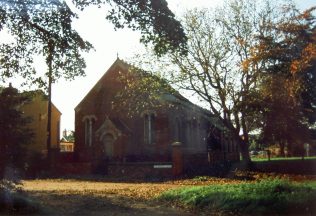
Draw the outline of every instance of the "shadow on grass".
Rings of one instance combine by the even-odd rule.
[[[36,214],[40,212],[40,210],[37,202],[33,202],[35,201],[30,199],[29,198],[26,194],[17,194],[11,195],[10,199],[0,196],[0,215],[15,215],[19,214],[24,215]]]
[[[87,193],[88,194],[82,193],[68,193],[62,194],[62,192],[46,192],[39,191],[35,192],[29,192],[30,196],[35,200],[40,200],[40,204],[39,208],[42,210],[36,215],[91,215],[95,216],[112,215],[138,215],[143,216],[148,215],[155,216],[178,215],[183,215],[183,213],[179,213],[174,209],[167,208],[160,206],[157,201],[151,201],[147,202],[141,201],[137,201],[126,197],[108,194],[107,195],[103,194],[96,195]]]
[[[37,208],[38,204],[31,199],[30,198],[20,187],[20,183],[16,181],[12,181],[5,179],[1,179],[0,182],[0,215],[9,214],[9,215],[22,214],[30,214],[38,212],[39,209]]]

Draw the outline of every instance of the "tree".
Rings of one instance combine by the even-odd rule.
[[[93,47],[88,42],[84,41],[72,27],[72,21],[76,16],[69,8],[65,2],[55,1],[2,1],[0,6],[4,15],[1,21],[2,25],[12,37],[12,42],[8,43],[2,43],[0,47],[1,78],[4,79],[18,74],[26,80],[38,82],[41,86],[45,86],[45,82],[40,74],[33,69],[33,63],[35,55],[41,55],[45,58],[48,65],[53,59],[54,63],[51,65],[52,69],[52,81],[56,80],[61,77],[72,79],[76,76],[84,74],[85,63],[81,53],[83,51],[88,51]],[[49,70],[44,74],[49,78]]]
[[[32,120],[28,118],[23,116],[23,112],[19,109],[22,105],[30,101],[30,97],[26,94],[20,93],[14,88],[10,86],[10,87],[0,90],[0,177],[1,179],[5,177],[5,168],[8,166],[13,166],[17,168],[23,168],[25,160],[26,153],[25,146],[31,142],[32,136],[32,131],[28,130],[27,124]]]
[[[106,18],[112,22],[116,28],[121,28],[128,27],[134,30],[139,30],[142,34],[141,41],[145,44],[153,44],[156,55],[161,55],[169,51],[178,51],[185,55],[186,51],[186,46],[187,38],[179,21],[176,20],[174,15],[169,8],[166,0],[87,0],[73,0],[73,3],[79,8],[83,9],[87,6],[92,4],[95,5],[100,5],[108,2],[112,8]]]
[[[157,109],[162,110],[170,108],[171,104],[165,103],[165,100],[160,100],[165,96],[170,94],[180,96],[178,92],[170,86],[169,82],[157,73],[152,73],[149,71],[145,71],[135,66],[129,65],[128,71],[120,72],[118,78],[120,83],[122,87],[122,91],[120,91],[116,94],[112,103],[113,108],[121,111],[121,113],[126,113],[127,116],[132,117],[138,115],[147,110],[153,110]]]
[[[189,12],[184,16],[183,23],[188,40],[188,56],[182,56],[172,51],[162,58],[150,58],[147,52],[143,58],[138,56],[135,65],[150,71],[158,71],[164,79],[177,89],[183,92],[190,92],[201,101],[204,106],[208,106],[214,116],[218,118],[226,128],[227,132],[237,140],[244,161],[250,161],[249,152],[249,132],[262,128],[263,119],[267,101],[262,99],[262,84],[267,81],[263,72],[269,66],[262,62],[255,64],[251,63],[250,58],[260,44],[260,37],[277,36],[276,32],[269,27],[279,22],[284,24],[284,19],[292,19],[295,8],[292,4],[286,3],[285,6],[279,2],[261,1],[238,1],[232,0],[226,2],[223,6],[212,11],[204,10],[200,11],[194,10]],[[144,82],[141,88],[139,84],[137,89],[149,89],[150,82]],[[275,95],[282,98],[284,92],[281,88]],[[282,14],[284,7],[291,9]],[[270,80],[274,82],[274,77],[268,76]],[[280,134],[284,135],[283,131],[277,130]],[[292,117],[292,124],[296,118],[296,117]],[[294,111],[289,109],[289,114]],[[275,82],[275,88],[279,85]]]
[[[52,66],[52,77],[53,81],[61,77],[72,79],[76,76],[84,74],[85,63],[81,53],[83,51],[88,51],[93,47],[88,42],[84,41],[72,27],[72,20],[77,16],[70,9],[66,3],[62,1],[37,1],[33,0],[25,1],[18,1],[1,1],[0,6],[3,15],[1,21],[3,29],[7,30],[7,33],[12,36],[12,41],[8,43],[2,43],[0,47],[1,78],[4,79],[18,74],[28,81],[36,81],[44,87],[45,82],[38,72],[33,69],[33,62],[36,55],[42,55],[46,60],[47,65],[53,58],[54,62]],[[49,77],[48,70],[45,75]]]
[[[161,73],[164,72],[162,76],[172,85],[181,91],[190,92],[201,100],[202,103],[209,108],[215,117],[219,119],[225,127],[228,133],[236,139],[245,162],[250,161],[248,149],[248,133],[257,126],[258,118],[256,118],[256,95],[258,94],[256,86],[259,76],[256,70],[243,63],[250,53],[252,48],[256,43],[255,34],[263,30],[262,24],[273,15],[272,6],[266,2],[262,3],[264,7],[258,2],[254,1],[229,1],[221,8],[217,8],[212,11],[203,10],[201,11],[194,10],[189,12],[184,16],[183,23],[188,40],[188,55],[184,56],[173,52],[168,53],[164,58],[153,60],[148,60],[149,66],[141,62],[141,68],[158,69]],[[153,64],[160,64],[161,67],[153,66]],[[144,57],[148,59],[148,54]]]
[[[282,18],[265,26],[272,34],[264,35],[258,35],[259,42],[254,48],[252,54],[248,60],[255,66],[260,64],[265,66],[260,68],[261,79],[260,88],[262,101],[263,125],[264,139],[269,142],[279,143],[281,151],[281,155],[284,156],[284,149],[286,145],[290,154],[295,153],[294,149],[296,148],[298,152],[302,152],[304,142],[308,141],[308,133],[309,128],[316,120],[316,88],[315,84],[316,80],[315,62],[316,58],[316,35],[315,24],[316,18],[313,14],[316,8],[312,8],[300,13],[295,7],[290,5],[284,9]],[[292,15],[288,16],[289,11]]]
[[[286,81],[283,76],[277,75],[270,75],[269,84],[265,82],[261,85],[267,85],[267,89],[262,89],[262,111],[263,115],[262,122],[263,122],[262,129],[262,134],[263,142],[268,146],[272,144],[278,144],[280,148],[280,156],[285,157],[285,147],[289,148],[288,149],[288,153],[291,154],[293,153],[293,148],[301,147],[302,149],[304,143],[308,140],[308,128],[306,124],[302,121],[304,117],[299,105],[294,103],[293,102],[284,84]]]
[[[91,44],[83,40],[77,32],[72,27],[72,20],[78,17],[70,8],[67,2],[60,0],[47,0],[43,1],[33,0],[6,0],[0,2],[0,30],[6,30],[8,34],[12,36],[12,41],[8,43],[2,43],[0,47],[0,62],[1,78],[11,77],[17,74],[30,81],[36,81],[43,85],[46,84],[33,68],[34,55],[43,55],[46,59],[47,63],[51,59],[55,60],[52,66],[53,72],[53,81],[61,77],[68,79],[73,79],[74,77],[84,75],[85,62],[81,55],[82,52],[88,51],[92,48]],[[153,43],[158,54],[162,54],[168,50],[180,49],[184,51],[186,39],[180,24],[174,17],[173,13],[168,9],[166,1],[162,0],[157,1],[145,0],[140,1],[114,0],[91,0],[87,1],[77,0],[73,0],[74,5],[81,10],[90,5],[101,5],[107,3],[113,6],[107,18],[113,22],[116,28],[122,28],[126,26],[142,32],[142,41],[145,43]]]
[[[106,17],[113,22],[116,28],[120,28],[127,26],[135,30],[140,30],[142,34],[141,41],[145,44],[153,44],[155,53],[159,56],[169,51],[173,52],[177,51],[182,54],[186,54],[186,46],[187,38],[179,21],[176,20],[174,15],[168,8],[166,0],[107,0],[107,2],[113,2],[117,5],[110,11],[110,14]]]

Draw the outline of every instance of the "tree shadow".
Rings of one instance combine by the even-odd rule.
[[[101,215],[141,215],[163,216],[166,215],[190,215],[176,209],[168,207],[156,201],[146,201],[138,200],[109,193],[110,194],[94,194],[87,192],[77,192],[55,191],[44,192],[42,191],[35,191],[28,194],[35,200],[39,201],[40,209],[39,213],[36,215],[92,215],[96,216]]]

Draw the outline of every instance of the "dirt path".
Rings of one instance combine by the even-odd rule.
[[[166,205],[152,199],[161,192],[169,189],[184,186],[177,184],[170,184],[166,183],[162,184],[156,183],[121,183],[101,182],[89,181],[67,180],[32,180],[32,181],[23,181],[23,187],[28,193],[33,200],[41,202],[39,203],[44,211],[38,214],[42,215],[91,215],[96,216],[107,215],[145,215],[157,216],[170,215],[193,215],[193,214],[178,208]]]

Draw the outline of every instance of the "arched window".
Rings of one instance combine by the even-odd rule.
[[[177,141],[182,142],[181,132],[182,130],[181,125],[181,121],[179,117],[176,117],[175,120],[175,126],[174,137],[174,141]]]
[[[85,131],[84,135],[85,145],[88,146],[92,146],[93,138],[93,126],[96,119],[96,117],[94,116],[86,116],[83,118],[84,126],[84,133]]]
[[[155,135],[154,131],[155,115],[152,113],[147,113],[145,114],[144,115],[144,140],[145,144],[149,144],[150,145],[155,143]]]
[[[86,119],[84,122],[85,128],[85,144],[86,146],[90,146],[91,144],[91,140],[90,142],[91,138],[91,133],[90,126],[91,128],[91,123],[90,119]]]
[[[198,140],[199,140],[198,133],[198,123],[196,118],[194,117],[191,121],[191,141],[195,146],[197,142],[198,143],[199,143]]]

